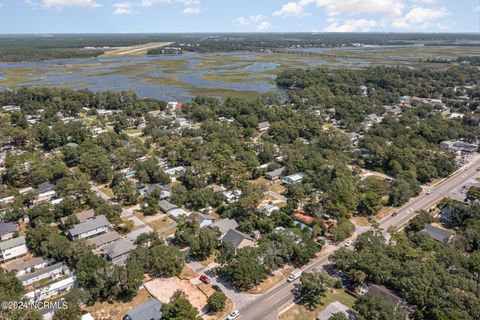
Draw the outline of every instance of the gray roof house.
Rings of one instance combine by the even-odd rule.
[[[93,219],[75,225],[72,229],[68,230],[68,236],[73,239],[74,238],[87,238],[103,233],[107,231],[110,225],[109,221],[107,219],[104,215],[100,215]]]
[[[97,248],[100,248],[113,242],[120,239],[122,237],[115,231],[108,231],[104,233],[97,236],[92,237],[86,240],[87,244],[93,245]]]
[[[227,244],[234,248],[235,249],[240,249],[246,247],[250,247],[255,245],[255,242],[253,238],[246,234],[234,229],[229,229],[222,238],[222,242]]]
[[[222,236],[222,237],[231,229],[236,229],[239,225],[234,219],[226,218],[224,219],[222,219],[215,222],[210,225],[211,228],[218,228]]]
[[[42,257],[34,257],[28,259],[20,258],[4,265],[4,269],[8,272],[12,271],[16,271],[16,276],[20,276],[27,273],[30,273],[32,269],[34,270],[38,270],[47,266],[50,262],[50,260],[45,259]]]
[[[40,183],[37,187],[36,191],[39,195],[40,194],[53,190],[54,190],[54,185],[51,183],[47,181],[47,182]]]
[[[58,275],[68,274],[69,270],[65,263],[61,262],[54,264],[40,269],[30,273],[27,273],[18,277],[22,285],[26,286],[41,280],[57,276]]]
[[[108,260],[112,261],[113,264],[120,265],[124,264],[130,252],[134,250],[136,246],[132,240],[125,238],[127,239],[122,239],[114,242],[104,247],[103,251]]]
[[[160,320],[163,314],[162,311],[162,304],[157,300],[152,299],[145,303],[127,312],[127,313],[123,318],[123,320]]]
[[[319,320],[326,320],[330,319],[331,316],[338,313],[342,313],[349,320],[353,320],[357,318],[357,314],[354,310],[343,304],[338,301],[336,301],[331,303],[318,315],[316,319]]]
[[[0,240],[4,241],[5,240],[11,239],[16,231],[17,231],[17,225],[16,223],[8,222],[0,222]]]
[[[159,206],[161,211],[164,213],[167,213],[172,210],[177,208],[179,207],[165,200],[160,200],[158,203]]]
[[[448,243],[451,239],[453,237],[454,233],[448,230],[437,227],[434,226],[429,224],[425,224],[423,229],[419,232],[427,234],[435,240],[439,242],[441,242]]]
[[[268,172],[265,174],[265,178],[269,180],[275,180],[280,179],[285,169],[286,168],[282,167],[275,170]]]
[[[267,121],[262,122],[258,123],[257,129],[260,131],[265,131],[269,129],[270,127],[270,123]]]
[[[10,239],[6,241],[0,242],[0,260],[4,260],[4,261],[8,260],[24,255],[28,252],[28,249],[26,245],[26,241],[24,236],[20,236],[20,237]]]
[[[373,295],[384,299],[396,306],[403,305],[405,302],[402,298],[398,296],[390,290],[387,288],[381,285],[374,284],[368,286],[368,293]]]

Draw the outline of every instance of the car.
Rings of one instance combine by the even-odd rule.
[[[394,217],[398,215],[398,211],[396,211],[392,213],[391,216],[392,217]]]
[[[345,247],[349,247],[354,244],[353,240],[349,240],[345,242]]]
[[[199,278],[203,283],[208,284],[211,282],[210,276],[209,278],[207,275],[201,275]]]
[[[216,291],[221,292],[223,291],[221,287],[215,284],[213,286],[212,284],[212,289],[214,289]]]
[[[480,167],[477,167],[476,171],[480,171]]]
[[[432,194],[433,191],[430,189],[426,191],[427,196],[428,195]]]
[[[227,320],[233,320],[237,318],[238,318],[238,317],[240,313],[238,310],[234,310],[233,312],[228,315]]]

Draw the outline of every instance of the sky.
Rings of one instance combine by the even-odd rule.
[[[480,32],[480,0],[0,0],[0,34],[21,33],[152,33],[175,32]]]

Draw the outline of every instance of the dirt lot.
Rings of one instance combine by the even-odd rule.
[[[286,265],[282,268],[275,271],[272,276],[269,277],[263,281],[258,285],[247,292],[250,294],[258,294],[266,292],[268,290],[277,284],[281,281],[284,281],[293,270],[294,268],[291,266]]]
[[[207,310],[206,306],[207,304],[207,296],[198,288],[189,281],[187,280],[182,280],[176,277],[171,278],[163,279],[158,278],[145,283],[144,285],[147,290],[156,298],[163,303],[168,303],[175,292],[175,291],[179,290],[184,292],[193,306],[199,310],[200,314],[204,314]]]
[[[114,303],[102,302],[86,308],[86,312],[87,311],[97,320],[121,320],[128,310],[129,310],[144,303],[153,298],[145,289],[141,289],[136,297],[132,301],[125,303],[120,302]]]

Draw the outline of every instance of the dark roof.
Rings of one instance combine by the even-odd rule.
[[[5,222],[1,222],[0,225],[0,237],[2,237],[6,235],[14,232],[17,231],[17,227],[15,223],[9,222],[3,223]]]
[[[95,215],[93,208],[88,210],[82,211],[74,214],[80,223],[81,223],[93,218]],[[63,224],[67,221],[68,217],[62,217],[61,220],[62,224]]]
[[[448,242],[453,235],[453,232],[428,224],[425,224],[424,227],[420,232],[428,234],[431,237],[435,240],[441,242]]]
[[[120,234],[119,234],[115,231],[109,231],[107,232],[102,234],[88,239],[85,241],[89,244],[94,245],[97,247],[110,243],[117,240],[121,238]]]
[[[266,177],[272,179],[270,178],[280,177],[285,169],[286,168],[282,167],[277,169],[266,173],[265,175]]]
[[[400,304],[403,304],[404,300],[387,288],[383,286],[375,284],[368,286],[368,293],[372,294],[373,295],[384,299],[390,302],[396,306]]]
[[[175,205],[165,200],[162,200],[158,202],[158,204],[162,212],[167,213],[172,210],[177,208],[179,207]]]
[[[51,183],[47,181],[48,182],[44,182],[38,185],[36,191],[38,193],[42,193],[53,190],[54,189],[54,185]]]
[[[229,229],[222,239],[222,241],[230,245],[234,248],[238,248],[240,245],[242,241],[247,240],[253,241],[255,240],[246,234],[234,229]]]
[[[162,316],[162,304],[157,300],[152,299],[145,303],[135,308],[128,311],[123,320],[152,320],[150,319],[159,320]]]
[[[134,245],[133,241],[129,239],[122,239],[117,241],[116,241],[104,247],[103,251],[104,251],[107,256],[111,259],[121,256],[127,253],[128,253],[136,248],[136,245]]]
[[[82,223],[76,224],[73,228],[69,230],[69,234],[73,237],[96,229],[104,226],[108,226],[110,224],[109,222],[104,215],[99,215],[101,216],[98,216],[94,219],[86,221]]]

